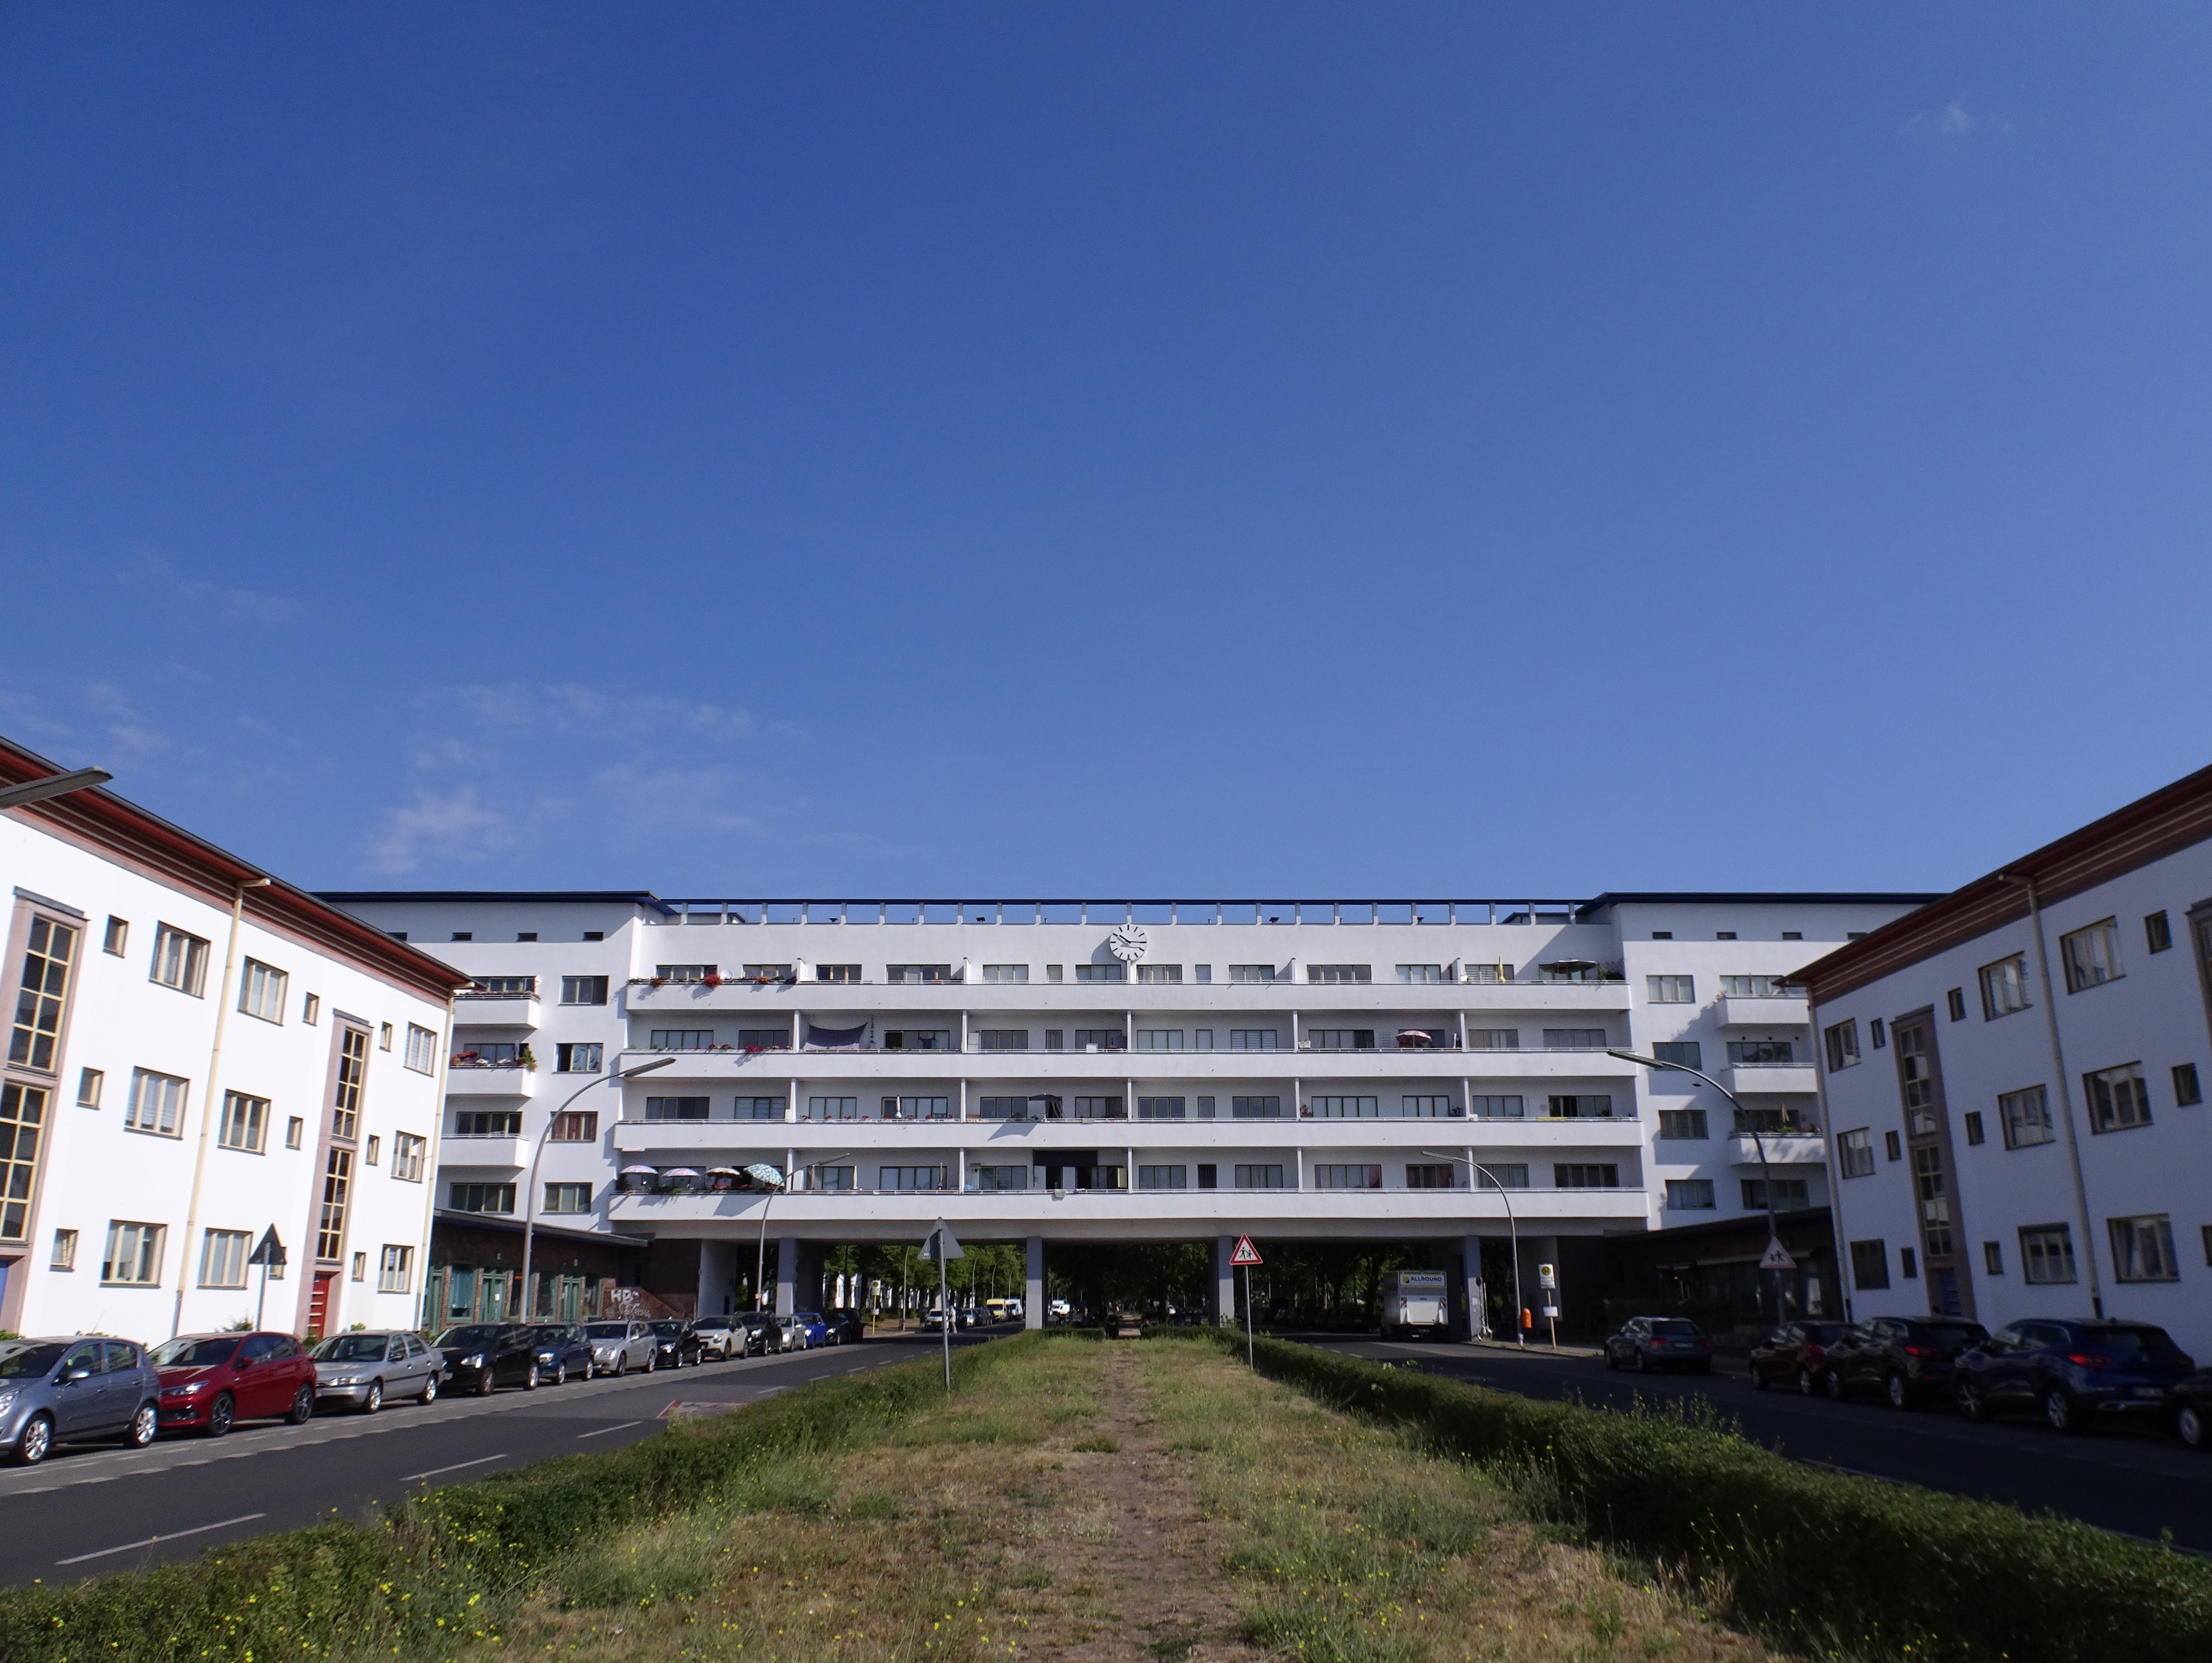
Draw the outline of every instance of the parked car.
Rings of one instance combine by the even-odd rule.
[[[535,1391],[542,1379],[538,1359],[538,1337],[534,1327],[518,1324],[479,1324],[455,1326],[440,1336],[434,1344],[445,1358],[447,1377],[457,1391],[466,1390],[488,1396],[500,1385],[516,1385]]]
[[[1925,1399],[1951,1392],[1957,1358],[1990,1337],[1980,1324],[1955,1318],[1880,1318],[1852,1326],[1827,1348],[1824,1387],[1830,1399],[1840,1402],[1855,1391],[1879,1390],[1892,1406],[1904,1410]]]
[[[858,1311],[842,1310],[827,1314],[827,1343],[832,1345],[858,1343],[865,1338],[865,1325]]]
[[[807,1349],[809,1343],[809,1329],[794,1313],[772,1317],[781,1336],[780,1350],[792,1351]]]
[[[30,1340],[0,1358],[0,1445],[21,1465],[33,1466],[45,1460],[55,1444],[91,1438],[117,1437],[133,1448],[143,1448],[155,1441],[162,1381],[142,1349],[131,1341],[65,1337]]]
[[[804,1344],[807,1349],[828,1344],[828,1325],[821,1313],[811,1311],[802,1311],[793,1314],[793,1320],[804,1331]]]
[[[2173,1386],[2169,1397],[2174,1415],[2174,1429],[2184,1445],[2200,1451],[2212,1447],[2212,1369],[2203,1369],[2191,1375]]]
[[[650,1325],[654,1339],[655,1356],[653,1366],[681,1369],[687,1363],[696,1364],[703,1360],[702,1340],[692,1324],[687,1320],[668,1319],[656,1321]]]
[[[300,1425],[312,1417],[318,1393],[315,1363],[293,1337],[272,1332],[180,1336],[154,1349],[150,1358],[161,1378],[159,1423],[165,1428],[198,1429],[213,1437],[225,1435],[238,1420],[281,1417]]]
[[[728,1315],[700,1317],[694,1320],[693,1326],[701,1341],[702,1360],[724,1360],[745,1354],[746,1334],[739,1319]]]
[[[1840,1322],[1796,1321],[1778,1327],[1749,1353],[1753,1385],[1761,1390],[1776,1384],[1794,1385],[1802,1394],[1811,1396],[1823,1388],[1827,1349],[1843,1337],[1850,1326]]]
[[[402,1331],[359,1331],[343,1333],[323,1341],[313,1352],[318,1402],[341,1402],[363,1413],[375,1413],[387,1399],[412,1397],[427,1405],[436,1400],[446,1359],[411,1333]]]
[[[564,1385],[572,1374],[588,1381],[594,1374],[594,1351],[580,1323],[554,1323],[535,1325],[540,1378],[556,1385]]]
[[[2005,1409],[2039,1409],[2050,1426],[2061,1432],[2085,1431],[2095,1417],[2165,1416],[2173,1411],[2173,1394],[2195,1365],[2162,1329],[2150,1325],[2063,1320],[2033,1320],[2014,1323],[1980,1341],[1957,1359],[1954,1399],[1967,1418],[1982,1421]]]
[[[1605,1365],[1610,1369],[1626,1366],[1640,1371],[1656,1369],[1686,1369],[1697,1373],[1711,1373],[1712,1356],[1711,1340],[1694,1320],[1680,1317],[1651,1316],[1632,1318],[1604,1342]]]
[[[584,1332],[593,1350],[595,1372],[619,1376],[634,1368],[649,1371],[654,1367],[656,1350],[652,1328],[641,1320],[612,1319],[584,1324]]]
[[[783,1330],[779,1320],[770,1314],[754,1312],[743,1314],[732,1319],[745,1329],[750,1354],[764,1355],[785,1349]]]

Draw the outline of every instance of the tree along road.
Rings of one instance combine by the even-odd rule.
[[[533,1393],[509,1387],[489,1398],[441,1397],[433,1406],[392,1403],[374,1416],[334,1411],[296,1428],[281,1422],[242,1423],[222,1440],[166,1435],[143,1452],[99,1444],[59,1448],[40,1466],[0,1468],[0,1586],[76,1579],[194,1555],[214,1545],[343,1516],[359,1518],[413,1491],[558,1456],[619,1447],[651,1435],[681,1404],[740,1405],[826,1376],[934,1356],[941,1342],[931,1336],[909,1337],[542,1387]]]
[[[1778,1387],[1760,1393],[1744,1376],[1611,1373],[1596,1358],[1456,1344],[1403,1344],[1317,1334],[1310,1342],[1378,1361],[1419,1360],[1424,1371],[1534,1397],[1578,1396],[1595,1406],[1625,1407],[1639,1395],[1648,1401],[1701,1397],[1738,1422],[1745,1434],[1795,1460],[1872,1477],[2069,1514],[2100,1527],[2154,1541],[2169,1529],[2176,1546],[2212,1554],[2212,1460],[2150,1426],[2100,1427],[2086,1435],[2057,1435],[2035,1418],[2007,1417],[1983,1426],[1968,1423],[1946,1405],[1899,1412],[1872,1399],[1837,1404]]]

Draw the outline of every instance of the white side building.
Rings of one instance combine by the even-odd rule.
[[[309,1336],[356,1324],[412,1326],[428,1246],[432,1168],[453,972],[107,791],[83,790],[0,813],[0,883],[9,887],[5,961],[11,1026],[0,1074],[0,1326],[32,1334],[98,1331],[148,1341],[252,1320]],[[59,773],[40,757],[0,740],[0,787]],[[272,1229],[289,1260],[264,1291],[248,1257]]]
[[[2204,770],[2033,853],[1808,968],[1823,1041],[1823,1081],[1854,1316],[1960,1314],[1993,1329],[2035,1317],[2113,1318],[2157,1323],[2197,1356],[2212,1353],[2212,1124],[2203,1098],[2212,1080],[2212,770]]]

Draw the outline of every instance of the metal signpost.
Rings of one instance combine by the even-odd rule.
[[[942,1217],[937,1220],[921,1249],[924,1259],[933,1259],[939,1265],[940,1290],[939,1313],[943,1341],[945,1383],[947,1393],[951,1393],[950,1338],[953,1324],[949,1298],[947,1265],[950,1259],[965,1256],[963,1252]]]
[[[1256,1369],[1254,1356],[1252,1300],[1249,1275],[1251,1268],[1264,1262],[1249,1236],[1240,1236],[1231,1256],[1231,1266],[1242,1266],[1244,1271],[1245,1296],[1244,1300],[1248,1342],[1248,1369]]]
[[[1543,1303],[1542,1313],[1549,1323],[1550,1343],[1553,1350],[1557,1349],[1557,1322],[1559,1315],[1558,1285],[1555,1265],[1541,1262],[1538,1266],[1539,1285]]]

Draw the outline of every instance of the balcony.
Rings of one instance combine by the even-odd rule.
[[[454,1021],[457,1029],[481,1027],[535,1029],[539,1025],[539,1001],[537,993],[463,992],[455,998]]]
[[[1509,1150],[1549,1157],[1551,1152],[1602,1149],[1632,1156],[1644,1142],[1643,1127],[1635,1119],[1474,1119],[1462,1118],[1308,1119],[1291,1116],[1239,1119],[1224,1115],[1210,1119],[1154,1120],[620,1120],[612,1128],[613,1148],[623,1154],[679,1154],[696,1165],[708,1156],[735,1155],[782,1162],[786,1150],[798,1150],[801,1162],[828,1150],[864,1155],[923,1152],[947,1160],[962,1149],[973,1159],[1026,1159],[1032,1150],[1109,1147],[1218,1152],[1218,1159],[1235,1159],[1240,1151],[1306,1150],[1316,1155],[1341,1150],[1385,1150],[1388,1160],[1414,1160],[1424,1148]]]
[[[1815,1070],[1810,1061],[1785,1063],[1729,1065],[1718,1076],[1726,1089],[1740,1096],[1746,1094],[1811,1094],[1816,1090]]]
[[[1723,1027],[1752,1027],[1755,1028],[1804,1027],[1810,1023],[1808,999],[1801,995],[1789,998],[1724,997],[1717,1002],[1717,1021]]]
[[[1825,1163],[1825,1143],[1819,1132],[1808,1129],[1795,1129],[1770,1133],[1763,1132],[1758,1141],[1747,1133],[1732,1133],[1727,1140],[1728,1157],[1731,1165],[1757,1168],[1759,1164],[1759,1141],[1764,1143],[1767,1164],[1777,1166],[1820,1166]]]
[[[534,1096],[536,1071],[519,1065],[490,1065],[452,1063],[447,1075],[447,1096],[526,1098]]]
[[[963,1077],[977,1082],[1186,1081],[1197,1084],[1249,1080],[1455,1081],[1462,1077],[1553,1081],[1574,1079],[1627,1080],[1637,1067],[1589,1048],[1494,1050],[1423,1049],[1265,1050],[885,1050],[873,1047],[800,1051],[720,1049],[659,1052],[634,1046],[623,1053],[614,1067],[672,1054],[678,1059],[653,1078],[729,1083],[844,1081],[860,1086],[904,1081],[951,1084]]]
[[[499,1136],[489,1137],[447,1135],[440,1138],[437,1157],[441,1174],[449,1168],[519,1170],[527,1166],[532,1150],[529,1141],[520,1137]]]

